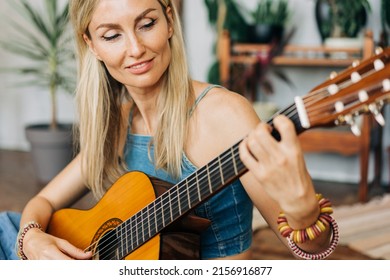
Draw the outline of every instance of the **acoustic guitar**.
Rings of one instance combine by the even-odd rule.
[[[240,160],[238,148],[240,141],[213,160],[183,180],[173,186],[139,172],[129,172],[118,179],[95,206],[89,210],[63,209],[54,213],[46,232],[67,240],[76,246],[93,252],[94,259],[199,259],[199,233],[207,227],[210,222],[192,214],[194,208],[218,192],[245,173],[247,169]],[[385,103],[390,100],[390,48],[344,70],[315,88],[305,96],[296,98],[292,105],[276,113],[268,122],[272,128],[275,115],[283,114],[290,118],[294,124],[298,134],[315,127],[351,124],[353,132],[357,132],[354,122],[356,116],[367,113],[373,113],[378,122],[383,125],[384,120],[380,112]],[[274,128],[272,134],[278,141],[281,137]]]

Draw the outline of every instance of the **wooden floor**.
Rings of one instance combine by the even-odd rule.
[[[0,211],[16,211],[20,212],[29,199],[39,191],[42,187],[35,177],[30,153],[26,152],[14,151],[0,150]],[[255,259],[294,259],[289,252],[269,229],[265,228],[254,232],[254,241],[251,249]],[[357,201],[357,186],[354,184],[344,184],[328,182],[315,182],[315,186],[317,191],[322,193],[331,199],[334,205],[350,204]],[[369,259],[371,258],[340,245],[330,259]],[[91,197],[87,196],[77,203],[74,207],[79,208],[87,208],[92,206]],[[382,192],[381,188],[376,189],[372,189],[370,195],[375,195]]]

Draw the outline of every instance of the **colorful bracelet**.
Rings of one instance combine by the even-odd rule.
[[[33,221],[26,223],[20,230],[17,237],[16,247],[17,245],[17,248],[16,249],[18,257],[22,260],[27,260],[27,258],[23,251],[23,244],[24,238],[26,234],[30,229],[35,228],[42,230],[42,228],[40,224],[34,221]]]
[[[323,198],[321,194],[316,194],[316,197],[318,200],[320,208],[320,214],[316,222],[310,226],[304,229],[295,230],[290,227],[287,221],[285,214],[282,211],[279,215],[277,221],[278,225],[278,229],[283,237],[289,238],[296,243],[303,243],[309,240],[313,240],[321,235],[329,226],[331,222],[331,216],[329,215],[333,213],[332,205],[328,199]]]
[[[306,252],[299,248],[295,242],[293,241],[288,237],[287,238],[288,244],[292,251],[297,257],[308,260],[322,260],[326,258],[331,254],[333,253],[337,246],[339,241],[339,235],[338,226],[335,220],[330,216],[329,215],[330,219],[329,220],[330,226],[332,230],[332,238],[330,243],[329,248],[319,253],[314,253],[316,254]]]

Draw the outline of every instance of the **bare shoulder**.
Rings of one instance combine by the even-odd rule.
[[[260,121],[251,103],[246,98],[239,94],[222,87],[214,87],[206,94],[198,104],[194,112],[193,120],[195,124],[191,139],[193,144],[192,149],[197,146],[201,146],[203,150],[209,150],[210,157],[215,156],[214,152],[220,152],[236,143],[247,135]],[[196,96],[199,96],[210,84],[197,83],[194,85]]]
[[[218,124],[219,126],[223,125],[227,125],[230,129],[235,128],[241,130],[247,130],[252,128],[260,121],[251,103],[243,96],[235,92],[229,90],[223,87],[216,87],[211,89],[199,104],[199,115],[206,117],[209,122]],[[197,87],[203,89],[207,87],[207,84],[199,84],[195,87],[195,91],[198,92]]]

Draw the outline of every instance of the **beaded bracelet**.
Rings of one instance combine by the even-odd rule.
[[[290,227],[285,216],[283,212],[280,213],[277,220],[279,230],[282,236],[287,238],[288,237],[296,243],[303,243],[309,240],[313,240],[318,237],[329,227],[331,220],[331,215],[333,211],[330,201],[327,199],[323,198],[321,194],[316,194],[316,197],[319,203],[320,209],[320,214],[316,222],[310,226],[304,229],[295,230]]]
[[[322,260],[326,258],[331,254],[333,253],[337,246],[339,241],[339,235],[338,226],[335,220],[330,216],[329,215],[330,219],[329,220],[330,226],[332,230],[332,238],[329,246],[330,247],[325,250],[319,253],[314,253],[316,254],[306,252],[299,248],[295,242],[293,241],[288,237],[287,238],[288,244],[294,254],[299,257],[303,259],[310,260]]]
[[[26,234],[30,229],[35,228],[42,230],[42,228],[40,224],[34,221],[33,221],[26,223],[20,230],[17,237],[16,247],[17,245],[17,248],[16,249],[18,257],[22,260],[27,260],[27,258],[23,251],[23,241]]]

